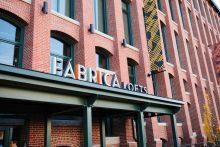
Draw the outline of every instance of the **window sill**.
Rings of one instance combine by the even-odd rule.
[[[187,73],[187,71],[186,70],[181,68],[181,71],[185,73]]]
[[[196,74],[192,74],[193,77],[197,78],[197,75]]]
[[[59,17],[72,23],[76,25],[80,26],[80,23],[77,21],[73,19],[63,15],[55,11],[51,10],[51,13],[54,15]]]
[[[31,4],[31,1],[33,0],[22,0],[22,1],[27,3],[30,4]]]
[[[113,37],[106,34],[97,30],[96,29],[94,33],[106,38],[113,41],[115,39]]]
[[[165,127],[169,125],[165,122],[158,122],[158,126],[165,126]]]
[[[158,12],[164,16],[165,18],[166,14],[164,12],[158,9]]]
[[[166,64],[171,67],[173,67],[175,66],[171,63],[167,62]]]
[[[185,94],[189,96],[191,95],[191,93],[186,91]]]
[[[113,74],[111,75],[115,74],[115,72],[101,68],[95,68],[98,70],[104,73]]]
[[[139,52],[139,49],[131,45],[127,44],[126,43],[126,47],[135,51]]]
[[[181,123],[176,123],[177,128],[178,127],[182,127],[184,125]]]

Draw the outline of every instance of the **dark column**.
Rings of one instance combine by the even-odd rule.
[[[91,106],[88,106],[84,107],[84,123],[83,121],[84,125],[84,146],[87,147],[92,147],[92,110]]]
[[[43,146],[48,147],[52,146],[51,145],[51,123],[52,121],[50,117],[48,117],[47,119],[46,117],[45,124],[45,133],[44,138],[45,142],[44,140],[45,145]]]
[[[172,132],[173,136],[173,143],[174,147],[179,147],[178,142],[177,128],[176,125],[176,119],[175,115],[172,115],[170,116],[171,118]]]
[[[103,117],[101,120],[100,126],[101,130],[100,128],[101,132],[100,130],[101,143],[101,147],[106,147],[106,143],[105,138],[106,138],[105,131],[105,120]]]
[[[146,136],[144,122],[144,117],[143,112],[138,112],[137,115],[137,126],[138,140],[138,147],[146,147]]]

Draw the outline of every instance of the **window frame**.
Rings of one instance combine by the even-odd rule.
[[[182,59],[181,55],[179,42],[180,40],[178,39],[180,39],[178,34],[175,30],[174,32],[176,44],[176,47],[179,59],[180,66],[182,67],[183,63],[182,64]]]
[[[174,80],[173,82],[174,78],[170,73],[169,75],[170,86],[171,90],[172,98],[174,98],[174,86],[173,84]]]
[[[169,7],[171,15],[172,20],[175,21],[175,16],[173,10],[173,6],[172,1],[174,0],[168,0],[169,4]]]
[[[164,23],[161,21],[160,20],[160,24],[162,36],[164,49],[165,53],[166,61],[169,62],[169,56],[167,44],[166,33],[166,28],[164,27],[166,27]]]
[[[124,12],[125,13],[127,14],[128,24],[127,23],[128,27],[129,41],[128,43],[126,39],[126,41],[129,45],[133,46],[134,42],[133,37],[133,33],[132,28],[133,30],[132,26],[132,22],[131,9],[131,5],[130,7],[131,2],[129,0],[125,1],[127,0],[121,0],[121,2],[125,4],[127,9],[127,11],[125,11],[122,7],[122,17]],[[123,28],[125,26],[124,21],[123,19],[123,26],[124,24]],[[125,37],[125,33],[124,31],[124,35]],[[124,30],[125,32],[125,27]]]
[[[0,41],[6,43],[17,46],[19,46],[18,57],[18,61],[17,66],[13,65],[10,66],[13,66],[21,68],[23,67],[23,55],[24,39],[24,33],[25,29],[24,25],[20,24],[22,23],[17,20],[9,16],[3,14],[3,15],[0,16],[0,20],[1,19],[9,23],[15,27],[20,29],[20,42],[18,42],[2,38],[0,38]]]
[[[71,64],[74,71],[75,67],[75,65],[74,67],[75,61],[75,43],[72,43],[72,41],[69,41],[71,40],[65,37],[62,39],[61,38],[59,34],[51,33],[50,38],[50,39],[52,38],[57,40],[63,43],[64,44],[66,44],[70,46],[70,51],[71,49],[70,55],[71,53],[69,60],[71,59]],[[60,59],[60,56],[62,59],[67,58],[69,57],[64,56],[61,57],[61,56],[55,54],[51,53],[51,46],[50,48],[50,58],[51,56],[51,55],[55,57],[59,57]],[[64,69],[62,70],[65,70],[65,66]],[[51,64],[50,67],[51,69]]]
[[[137,79],[136,68],[136,64],[132,61],[128,59],[127,61],[127,65],[128,67],[131,66],[132,74],[129,73],[129,67],[128,70],[129,82],[133,84],[137,84]],[[134,81],[130,81],[130,78],[134,79],[132,80]]]
[[[98,29],[99,24],[98,13],[98,0],[94,0],[94,15],[95,29],[103,33],[108,34],[108,22],[107,7],[107,0],[102,0],[103,2],[102,8],[103,10],[103,30],[104,28],[103,32]]]
[[[104,56],[106,59],[107,68],[105,70],[110,70],[110,54],[103,51],[104,49],[99,47],[96,47],[96,56],[98,54],[98,55],[101,55]],[[101,67],[97,66],[97,68],[101,68]],[[103,67],[102,69],[104,69]],[[99,62],[99,61],[98,61]],[[97,64],[97,63],[96,64]],[[99,64],[99,63],[98,63]]]
[[[60,12],[60,6],[59,8],[60,4],[60,1],[64,1],[62,0],[57,0],[57,8],[56,9],[58,10],[53,10],[53,6],[51,9],[54,11],[55,11],[60,14],[69,18],[74,19],[75,19],[75,0],[70,0],[70,9],[69,7],[70,11],[69,14],[70,12],[70,16],[67,16],[61,13]],[[53,4],[53,0],[51,0],[52,6]]]
[[[183,8],[182,1],[180,0],[178,0],[179,7],[182,21],[183,27],[185,30],[186,28],[185,22],[184,19],[183,10],[182,6]]]

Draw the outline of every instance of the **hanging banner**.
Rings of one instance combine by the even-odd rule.
[[[157,14],[157,10],[156,1],[154,0],[144,0],[144,18],[145,22],[146,34],[147,39],[148,47],[150,58],[151,67],[151,71],[158,71],[164,68],[164,64],[162,51],[160,34],[158,18]]]

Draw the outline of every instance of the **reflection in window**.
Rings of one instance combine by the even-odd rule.
[[[126,41],[128,44],[133,45],[132,29],[131,20],[130,4],[123,1],[122,2],[122,9],[123,17],[124,29],[124,33]]]
[[[96,47],[96,67],[108,70],[110,70],[110,54],[104,49],[100,47]]]
[[[59,62],[58,64],[57,62],[57,66],[61,69],[63,69],[59,71],[58,70],[56,74],[58,75],[62,75],[62,72],[66,66],[69,60],[72,59],[73,55],[73,50],[71,45],[64,42],[56,38],[51,37],[50,42],[50,46],[51,62],[51,73],[54,73],[52,72],[54,68],[53,65],[54,67],[54,61]],[[59,61],[57,60],[58,58],[59,60]],[[71,61],[72,63],[74,62],[72,61]]]
[[[19,61],[21,57],[19,57],[19,49],[20,51],[22,46],[21,39],[21,29],[15,25],[1,18],[0,19],[0,63],[3,64],[15,66],[17,67],[19,65]]]
[[[132,61],[128,60],[128,67],[129,81],[130,83],[135,84],[137,83],[136,78],[136,67],[134,63]]]
[[[57,12],[68,17],[73,18],[74,18],[74,0],[52,0],[52,9]]]
[[[99,31],[107,34],[107,11],[106,6],[107,8],[106,1],[107,0],[94,0],[94,10],[95,16],[94,14],[95,18],[95,28]]]

